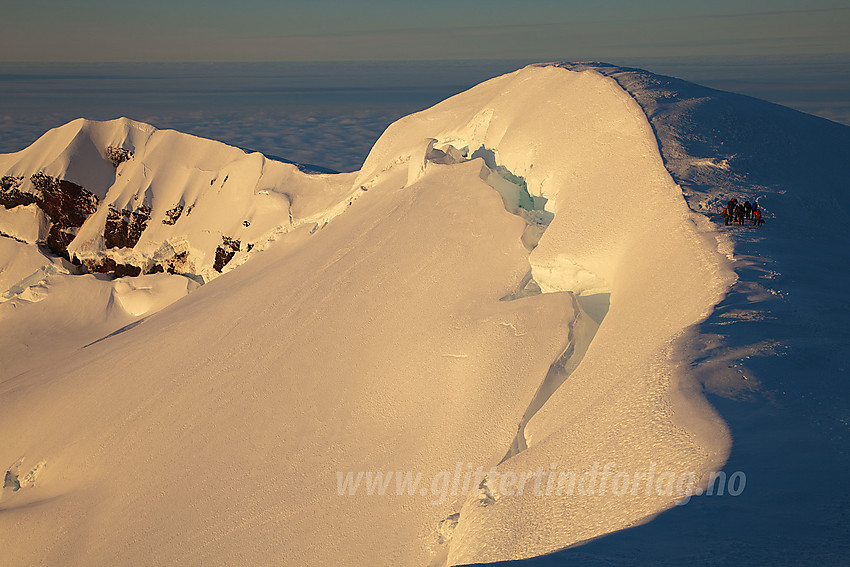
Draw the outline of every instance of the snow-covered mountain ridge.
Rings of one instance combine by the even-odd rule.
[[[344,199],[350,187],[340,175],[335,183],[318,182],[295,166],[214,142],[172,131],[159,131],[150,126],[123,118],[104,123],[79,119],[51,131],[23,151],[0,157],[0,169],[3,173],[0,202],[7,210],[32,219],[31,223],[15,223],[13,219],[0,218],[0,230],[25,242],[43,241],[54,254],[61,255],[92,272],[115,272],[120,275],[165,272],[187,274],[204,281],[212,279],[236,256],[238,265],[257,245],[264,246],[273,235],[306,222],[324,222],[323,215]]]
[[[830,161],[848,151],[848,128],[749,99],[642,72],[596,64],[545,64],[498,77],[390,126],[355,174],[315,175],[219,144],[126,121],[70,123],[20,153],[0,157],[9,209],[0,218],[0,254],[8,279],[7,302],[0,304],[0,352],[12,353],[0,374],[0,429],[10,432],[0,450],[8,481],[0,496],[0,526],[26,526],[9,552],[20,563],[157,563],[156,556],[180,563],[451,565],[535,557],[648,522],[689,495],[675,488],[583,493],[523,490],[499,481],[545,471],[584,473],[604,466],[612,478],[662,470],[703,487],[735,450],[729,428],[703,396],[703,389],[731,398],[767,392],[790,408],[785,415],[805,429],[813,398],[823,419],[839,425],[847,392],[828,373],[847,358],[806,338],[809,331],[837,346],[847,344],[847,333],[832,315],[848,306],[839,299],[847,248],[824,251],[823,242],[843,244],[847,238],[817,215],[827,207],[845,219],[844,191]],[[434,480],[457,467],[491,471],[473,490],[369,494],[339,492],[337,475],[357,471],[417,471]],[[75,269],[27,244],[51,236],[68,235],[67,254],[82,261],[107,258],[154,273],[164,243],[187,242],[192,267],[117,279],[100,274],[65,275]],[[56,227],[48,202],[63,181],[86,189],[97,201],[82,223]],[[769,219],[763,228],[723,227],[712,214],[730,196],[758,198]],[[748,415],[750,430],[740,431],[737,413],[723,411],[744,451],[767,446],[767,428]],[[214,254],[225,238],[258,244],[251,258],[235,256],[217,279]],[[719,522],[697,498],[674,512],[690,525]],[[839,265],[833,275],[807,280],[803,257]],[[800,387],[798,377],[813,368],[826,377],[819,392]],[[753,465],[753,495],[770,484]],[[750,514],[747,498],[717,507]],[[712,542],[690,536],[707,555]],[[204,277],[203,288],[179,273]],[[832,450],[828,469],[845,458]],[[759,448],[760,462],[776,456]]]

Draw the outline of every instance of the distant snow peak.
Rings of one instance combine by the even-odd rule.
[[[125,119],[104,122],[77,120],[47,133],[28,148],[14,154],[0,155],[0,233],[23,243],[43,243],[51,253],[74,262],[82,272],[110,273],[118,277],[167,272],[206,282],[229,270],[235,257],[239,264],[282,234],[304,224],[325,223],[344,209],[339,207],[351,190],[350,175],[307,175],[295,164],[271,160],[263,155],[173,131],[159,131],[149,125]]]

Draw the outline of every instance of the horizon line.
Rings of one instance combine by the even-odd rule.
[[[732,65],[745,61],[763,61],[814,60],[850,62],[850,53],[830,53],[826,54],[775,55],[763,54],[737,56],[721,55],[674,55],[628,56],[624,55],[607,57],[541,57],[537,58],[527,57],[516,58],[494,57],[465,58],[367,59],[263,59],[241,60],[103,60],[92,61],[72,60],[22,60],[8,61],[0,60],[0,65],[22,65],[41,64],[64,65],[89,64],[93,65],[110,64],[193,64],[197,65],[214,64],[340,64],[363,63],[436,63],[452,62],[456,63],[493,62],[519,62],[538,63],[556,62],[589,63],[609,62],[619,60],[667,61],[694,61],[707,60],[724,61]]]

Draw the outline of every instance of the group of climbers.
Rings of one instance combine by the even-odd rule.
[[[745,220],[752,220],[752,225],[757,227],[764,223],[761,212],[757,203],[753,204],[746,200],[743,204],[739,203],[736,198],[731,198],[722,212],[725,220],[725,225],[733,224],[744,225]]]

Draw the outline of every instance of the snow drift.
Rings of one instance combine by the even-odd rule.
[[[51,132],[25,151],[0,158],[8,209],[0,219],[3,268],[14,273],[0,307],[4,360],[0,389],[2,399],[0,465],[8,467],[0,504],[0,526],[16,535],[8,554],[16,563],[209,563],[435,565],[498,561],[541,555],[646,522],[690,495],[681,488],[580,493],[531,489],[533,471],[590,471],[601,463],[612,477],[652,470],[691,475],[692,487],[704,487],[729,456],[731,435],[694,380],[714,374],[694,371],[686,352],[734,282],[733,243],[685,195],[666,167],[645,103],[601,69],[546,65],[498,77],[388,127],[356,174],[308,175],[257,154],[123,120],[106,123],[77,121]],[[114,279],[115,274],[73,275],[74,263],[40,253],[32,243],[50,232],[68,234],[67,257],[93,267],[104,258],[152,272],[164,246],[190,251],[180,270]],[[68,182],[93,194],[93,211],[72,231],[45,217],[38,173],[53,180],[46,190]],[[134,245],[109,249],[104,243],[110,215],[130,218],[143,207],[149,219]],[[262,244],[227,265],[239,267],[215,279],[214,255],[226,238]],[[342,489],[345,474],[398,474],[382,488]],[[394,489],[405,472],[424,474],[421,490]],[[464,488],[442,486],[452,470]],[[487,473],[471,483],[465,474],[479,467]],[[524,474],[530,488],[516,489]]]

